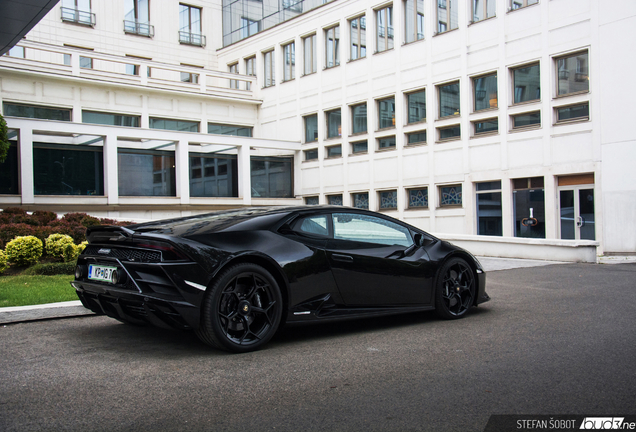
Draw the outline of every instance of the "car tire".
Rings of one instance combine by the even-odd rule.
[[[261,266],[251,263],[240,263],[223,271],[208,289],[202,305],[200,326],[196,331],[197,336],[205,343],[215,348],[239,353],[257,350],[264,346],[275,334],[281,321],[283,306],[281,293],[275,278]]]
[[[463,317],[474,303],[476,288],[476,281],[475,274],[473,270],[466,261],[460,258],[452,258],[443,265],[438,273],[436,282],[435,299],[436,312],[439,317],[445,319],[457,319]]]

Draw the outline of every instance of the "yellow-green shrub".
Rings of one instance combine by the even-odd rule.
[[[42,255],[43,249],[42,241],[33,236],[19,236],[10,241],[6,246],[5,251],[9,263],[15,264],[21,266],[36,264]]]
[[[4,251],[0,250],[0,274],[2,274],[8,267],[7,261],[7,257]]]
[[[74,251],[75,244],[72,237],[64,234],[51,234],[46,240],[46,253],[51,257],[65,262],[69,261],[73,259]],[[67,251],[69,247],[73,251],[70,255]]]

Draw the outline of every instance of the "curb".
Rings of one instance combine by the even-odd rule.
[[[6,307],[0,308],[0,325],[57,318],[82,316],[87,315],[95,315],[93,312],[83,306],[79,300],[73,301],[35,305],[14,307]]]

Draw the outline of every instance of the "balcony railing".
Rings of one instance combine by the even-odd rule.
[[[61,7],[62,17],[62,21],[75,23],[85,25],[91,26],[95,26],[96,21],[95,18],[95,14],[88,11],[84,11],[77,9]]]
[[[204,35],[193,33],[183,31],[179,31],[179,43],[204,47],[206,44],[206,38]]]
[[[149,37],[153,38],[155,33],[154,30],[154,26],[147,23],[140,22],[138,21],[134,21],[124,20],[124,32],[127,34],[131,34]]]

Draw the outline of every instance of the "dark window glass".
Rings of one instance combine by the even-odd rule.
[[[208,123],[208,133],[212,134],[216,134],[237,136],[252,137],[252,127],[248,127],[229,125],[222,124]]]
[[[449,206],[462,206],[462,185],[451,185],[449,186],[443,186],[439,188],[440,196],[440,207]]]
[[[293,197],[293,158],[281,157],[251,157],[251,173],[252,197],[283,198]]]
[[[4,102],[3,105],[4,116],[10,116],[17,117],[41,119],[61,121],[71,121],[71,110],[58,108],[22,105]]]
[[[557,121],[564,121],[576,119],[589,119],[589,104],[585,102],[585,104],[570,106],[557,109]]]
[[[397,209],[397,190],[392,190],[390,191],[383,191],[379,193],[380,203],[380,209]]]
[[[343,204],[343,199],[342,195],[328,195],[327,198],[329,205],[337,205],[342,206]]]
[[[332,146],[327,148],[327,157],[330,158],[341,157],[342,155],[342,149],[341,145],[336,145],[338,146]]]
[[[326,113],[327,121],[327,138],[331,138],[340,137],[342,132],[341,127],[341,109],[329,111]]]
[[[312,149],[310,150],[305,150],[304,152],[306,161],[313,160],[317,160],[318,158],[318,150],[316,149]]]
[[[477,122],[474,122],[475,134],[476,135],[487,133],[492,133],[498,131],[498,121],[497,117],[492,119],[489,119]]]
[[[151,129],[159,129],[176,131],[199,132],[199,122],[180,120],[176,120],[157,118],[149,118],[149,125]]]
[[[414,93],[408,94],[408,123],[413,123],[422,121],[426,119],[426,94],[425,90]]]
[[[439,117],[441,118],[460,114],[460,105],[459,82],[456,82],[438,87],[439,93]]]
[[[393,148],[397,145],[396,144],[395,136],[389,136],[391,137],[386,137],[378,139],[378,145],[380,149],[389,148]]]
[[[474,110],[476,111],[493,108],[497,108],[498,104],[497,79],[496,73],[491,75],[485,76],[473,79],[474,97]]]
[[[356,142],[352,143],[352,153],[366,153],[368,150],[368,144],[366,140],[364,141]]]
[[[119,148],[118,153],[119,185],[119,195],[124,196],[176,196],[175,167],[175,161],[174,152],[170,151],[140,150]]]
[[[88,111],[82,111],[82,122],[85,123],[120,126],[135,127],[140,127],[140,116],[123,115]]]
[[[513,70],[514,92],[514,103],[519,103],[536,100],[540,99],[540,69],[539,64],[529,66]]]
[[[502,208],[501,181],[493,181],[491,182],[481,182],[476,184],[477,194],[477,235],[483,235],[502,236]]]
[[[428,188],[421,188],[419,189],[411,189],[408,191],[409,197],[408,195],[409,200],[408,207],[411,208],[428,208]]]
[[[519,128],[536,125],[540,125],[541,121],[540,116],[540,111],[535,112],[517,115],[513,117],[513,128]]]
[[[352,106],[351,110],[352,112],[352,134],[367,132],[367,108],[366,104],[360,104],[358,105]]]
[[[483,182],[477,183],[477,188],[476,186],[477,191],[502,190],[501,189],[501,181],[494,181],[490,182]]]
[[[515,226],[515,237],[536,238],[545,238],[545,212],[544,189],[533,189],[517,190],[513,191],[513,202]]]
[[[411,133],[407,135],[408,139],[408,144],[415,144],[426,143],[427,138],[426,133],[426,131],[421,131],[417,132]]]
[[[293,223],[292,229],[297,232],[302,233],[311,234],[309,235],[328,236],[328,228],[327,215],[318,215],[316,216],[310,216],[296,220]],[[318,197],[311,197],[317,200]]]
[[[460,138],[461,136],[461,130],[460,125],[456,125],[454,126],[446,127],[437,129],[439,130],[439,138],[440,140],[444,140]]]
[[[238,197],[238,180],[237,157],[232,155],[226,156],[215,156],[203,153],[190,153],[189,157],[190,167],[190,196],[195,197]],[[202,173],[201,167],[204,168]]]
[[[18,170],[18,159],[17,142],[10,142],[10,144],[5,162],[0,163],[0,194],[20,194]]]
[[[368,209],[369,207],[369,197],[367,192],[363,193],[356,193],[352,194],[353,202],[353,207],[359,208],[362,209]]]
[[[380,129],[389,128],[395,126],[395,99],[393,97],[385,99],[378,101],[379,127]]]
[[[312,142],[318,140],[318,130],[317,125],[318,127],[317,114],[304,117],[305,127],[305,142]]]
[[[64,145],[40,143],[33,143],[34,195],[104,195],[103,178],[103,154],[102,147],[73,145]]]
[[[305,197],[305,205],[318,205],[319,203],[319,197],[317,196],[313,196],[311,197]]]
[[[585,91],[589,91],[588,57],[588,53],[584,52],[561,58],[556,61],[558,80],[558,94],[561,95]]]

